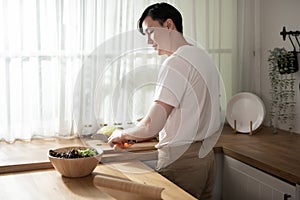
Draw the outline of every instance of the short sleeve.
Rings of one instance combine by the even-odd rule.
[[[158,100],[170,105],[174,107],[179,107],[181,100],[183,97],[186,90],[188,79],[188,74],[190,70],[190,67],[188,63],[176,56],[174,56],[169,59],[167,59],[162,68],[159,74],[155,93],[154,97],[154,101]]]

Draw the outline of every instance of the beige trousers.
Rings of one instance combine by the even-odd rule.
[[[173,157],[174,151],[178,156],[178,147],[169,147],[158,150],[158,161],[157,170],[159,173],[167,178],[198,199],[205,200],[213,200],[213,192],[216,176],[216,167],[215,163],[213,149],[203,158],[199,158],[198,155],[202,142],[196,142],[187,147],[185,152],[177,158],[170,163],[170,158]],[[167,163],[167,166],[164,165]]]

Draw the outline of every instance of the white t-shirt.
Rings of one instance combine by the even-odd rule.
[[[205,51],[196,47],[187,45],[181,47],[164,61],[159,73],[156,89],[154,97],[154,101],[158,100],[175,107],[170,114],[164,127],[159,134],[159,142],[155,147],[160,148],[166,145],[178,145],[190,143],[194,141],[200,141],[210,136],[219,129],[220,125],[219,81],[219,75],[217,70],[211,59]]]

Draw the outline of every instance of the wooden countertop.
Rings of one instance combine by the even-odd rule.
[[[66,139],[58,138],[49,138],[47,139],[34,139],[30,141],[17,141],[13,144],[2,142],[0,142],[0,174],[5,173],[9,173],[27,171],[54,168],[47,157],[49,149],[53,149],[62,147],[73,146],[80,146],[87,143],[79,138]],[[157,158],[157,153],[152,151],[156,150],[154,146],[157,142],[152,142],[138,143],[132,146],[125,151],[121,153],[113,153],[114,151],[107,144],[103,144],[99,142],[94,143],[105,152],[102,158],[102,162],[109,162],[117,160],[123,161],[124,160],[133,160],[137,158],[141,158],[141,160],[153,160]]]
[[[300,134],[292,133],[284,131],[278,131],[277,133],[273,133],[271,128],[267,127],[264,127],[258,131],[253,135],[245,134],[235,134],[231,128],[225,125],[222,135],[215,147],[220,150],[221,147],[224,154],[225,154],[270,174],[293,184],[300,184]]]
[[[291,133],[283,131],[278,131],[275,135],[269,127],[263,127],[253,135],[243,134],[235,134],[230,126],[225,126],[221,135],[217,143],[214,148],[215,152],[223,152],[227,155],[282,179],[283,179],[293,184],[300,184],[300,134]],[[82,141],[78,139],[67,140],[57,139],[49,139],[47,140],[33,140],[30,142],[22,142],[18,141],[13,144],[8,144],[0,141],[0,173],[10,173],[20,171],[43,169],[53,168],[47,157],[47,153],[50,148],[82,144]],[[117,160],[133,159],[137,158],[146,160],[155,159],[157,155],[155,151],[149,151],[154,149],[154,143],[148,143],[144,144],[136,144],[132,146],[132,151],[138,150],[133,154],[128,152],[124,158],[124,154],[107,154],[103,156],[103,160],[109,162]],[[106,152],[110,152],[109,148]],[[147,152],[143,152],[143,150],[147,150]]]
[[[43,170],[38,170],[24,173],[7,174],[0,176],[0,186],[1,190],[0,195],[0,199],[4,199],[8,200],[13,199],[78,199],[105,199],[109,200],[114,199],[111,195],[95,187],[93,183],[93,177],[97,175],[107,176],[111,176],[132,181],[138,183],[164,188],[161,195],[162,199],[169,200],[177,199],[179,197],[182,199],[191,200],[195,198],[174,184],[139,161],[130,161],[132,162],[127,162],[104,164],[99,164],[91,175],[81,178],[64,178],[53,169]]]

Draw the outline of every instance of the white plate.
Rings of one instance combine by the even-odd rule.
[[[226,116],[227,121],[234,130],[234,120],[236,120],[236,131],[243,133],[249,133],[250,131],[250,121],[252,121],[252,131],[256,130],[262,123],[265,117],[266,111],[265,112],[265,107],[263,102],[259,97],[252,93],[247,92],[243,92],[235,95],[231,98],[227,105]]]

